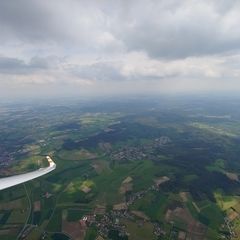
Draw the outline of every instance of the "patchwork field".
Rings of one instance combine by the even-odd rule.
[[[108,103],[88,109],[74,105],[70,108],[52,106],[51,111],[47,108],[14,108],[8,115],[0,116],[1,143],[0,148],[5,153],[11,155],[14,160],[2,169],[1,176],[28,171],[45,166],[45,155],[50,155],[57,164],[56,170],[48,175],[22,185],[2,191],[0,195],[0,239],[16,239],[17,235],[30,239],[56,239],[97,240],[174,239],[234,239],[240,238],[240,183],[239,141],[240,129],[236,123],[240,123],[240,111],[228,107],[224,110],[215,109],[214,117],[208,117],[213,110],[204,104],[199,108],[193,103],[189,105],[175,103],[174,109],[170,103],[162,101],[147,104],[133,103],[116,105]],[[231,114],[232,118],[218,117]]]

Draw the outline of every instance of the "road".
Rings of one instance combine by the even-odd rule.
[[[56,164],[53,161],[48,155],[47,157],[46,157],[49,163],[49,166],[45,168],[41,168],[35,171],[33,171],[28,173],[11,176],[10,177],[0,178],[0,190],[1,190],[17,185],[34,179],[44,175],[52,171],[56,168]]]

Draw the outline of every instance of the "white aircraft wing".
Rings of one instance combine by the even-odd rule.
[[[21,174],[3,178],[0,178],[0,190],[2,190],[19,184],[32,180],[48,173],[52,171],[56,168],[56,164],[53,161],[48,155],[47,157],[46,157],[49,163],[49,166],[45,168],[41,168],[35,171],[34,171],[27,173]]]

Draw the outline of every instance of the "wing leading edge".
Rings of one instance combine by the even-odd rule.
[[[49,163],[49,166],[45,168],[41,168],[35,171],[34,171],[27,173],[16,175],[4,178],[0,178],[0,190],[1,190],[17,185],[34,179],[44,175],[52,171],[56,168],[56,165],[52,159],[48,156],[46,157]]]

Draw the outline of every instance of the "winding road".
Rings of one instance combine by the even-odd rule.
[[[56,164],[53,161],[48,155],[47,157],[46,157],[49,163],[49,166],[45,168],[41,168],[35,171],[34,171],[27,173],[21,174],[3,178],[0,178],[0,190],[1,190],[17,185],[34,179],[44,175],[52,171],[56,168]]]

